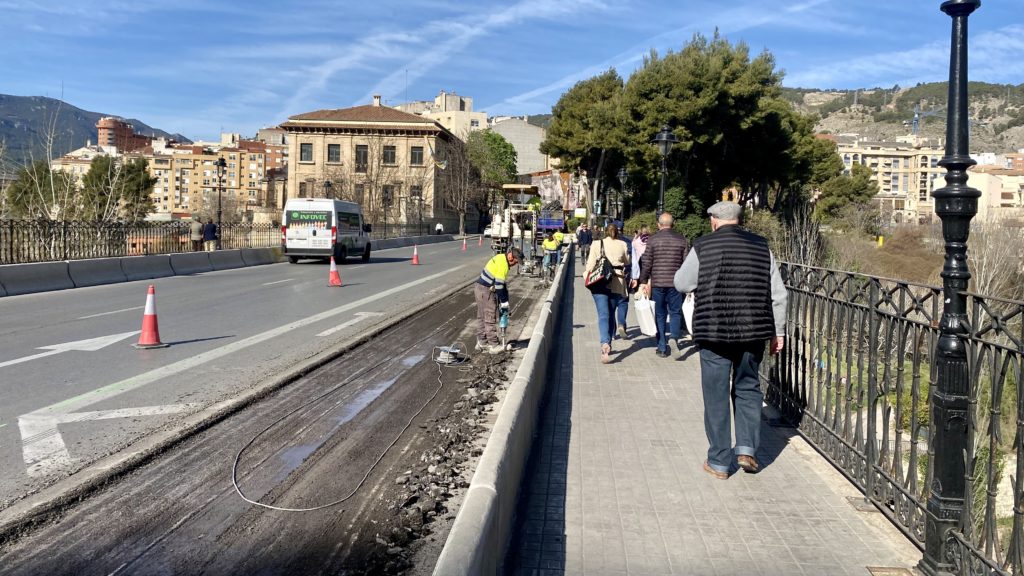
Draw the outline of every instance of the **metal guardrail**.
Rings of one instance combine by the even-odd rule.
[[[928,447],[937,427],[950,423],[933,421],[933,393],[937,385],[934,357],[943,305],[942,288],[786,263],[781,267],[790,294],[786,349],[774,360],[761,365],[767,400],[863,492],[867,498],[917,545],[924,550],[929,489],[935,477]],[[1024,303],[967,293],[968,317],[961,336],[968,349],[970,410],[961,416],[967,421],[966,496],[963,513],[947,541],[947,555],[960,574],[981,575],[1024,574],[1024,453],[1024,390],[1021,386],[1024,354]]]

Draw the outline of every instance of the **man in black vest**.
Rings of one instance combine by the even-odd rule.
[[[681,266],[689,250],[689,244],[687,239],[673,230],[673,216],[667,212],[662,212],[658,217],[658,231],[648,239],[647,246],[641,259],[641,268],[639,282],[645,294],[654,300],[654,309],[657,331],[657,357],[670,357],[669,342],[675,339],[677,348],[681,350],[683,346],[683,326],[681,309],[683,298],[674,286],[674,275]]]
[[[713,232],[694,241],[693,249],[674,276],[674,285],[681,293],[695,292],[695,306],[692,323],[693,337],[700,347],[703,398],[705,406],[705,428],[709,443],[708,457],[703,466],[704,470],[718,479],[727,479],[735,456],[738,464],[745,472],[756,473],[760,467],[756,457],[759,442],[760,420],[763,395],[759,386],[758,372],[766,342],[770,342],[770,354],[776,354],[783,348],[786,318],[787,292],[766,239],[738,226],[744,209],[736,203],[722,201],[708,208]],[[736,445],[731,449],[730,397],[734,399]]]

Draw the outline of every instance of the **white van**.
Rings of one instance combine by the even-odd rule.
[[[324,198],[289,199],[286,203],[282,220],[282,248],[290,263],[296,263],[299,258],[320,258],[327,259],[332,256],[340,263],[350,256],[360,255],[364,262],[369,261],[371,249],[370,235],[371,225],[364,223],[361,207],[356,203]]]

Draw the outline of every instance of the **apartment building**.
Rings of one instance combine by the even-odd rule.
[[[279,126],[288,133],[288,197],[335,197],[359,202],[373,224],[385,222],[409,224],[441,220],[449,230],[454,214],[443,198],[441,183],[444,153],[455,135],[434,120],[381,105],[380,96],[374,96],[373,104],[342,109],[319,110],[293,116]]]
[[[916,137],[903,141],[871,141],[851,136],[841,136],[835,138],[840,156],[844,164],[845,172],[849,174],[854,164],[860,164],[871,169],[873,177],[879,188],[876,200],[883,214],[887,216],[893,224],[908,223],[928,223],[939,220],[934,213],[934,203],[931,193],[945,184],[943,177],[947,171],[937,164],[944,154],[944,149],[935,143]]]
[[[398,105],[396,109],[435,120],[450,132],[465,141],[471,131],[480,130],[487,128],[487,116],[485,112],[473,112],[473,98],[442,90],[432,101],[417,101]]]
[[[134,127],[120,118],[112,117],[103,117],[97,121],[98,145],[115,148],[122,153],[131,152],[144,148],[152,143],[153,138],[136,133]]]
[[[529,123],[526,117],[497,117],[491,119],[489,129],[505,138],[517,152],[517,174],[528,174],[545,171],[552,168],[551,158],[540,151],[540,146],[546,137],[546,129]]]
[[[980,191],[982,195],[978,204],[978,210],[975,220],[979,221],[1002,220],[1016,220],[1020,225],[1024,225],[1024,169],[1005,168],[999,165],[973,166],[968,172],[968,178],[967,185]]]

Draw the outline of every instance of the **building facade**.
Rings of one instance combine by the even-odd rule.
[[[132,152],[144,148],[152,143],[153,138],[136,133],[132,125],[119,118],[111,117],[104,117],[97,121],[98,144],[101,146],[112,147],[123,153]]]
[[[978,203],[978,210],[975,220],[981,221],[1006,220],[1016,220],[1018,226],[1024,225],[1024,169],[1005,168],[998,165],[988,165],[986,166],[974,166],[968,172],[968,178],[967,185],[981,191],[982,195]]]
[[[401,111],[422,116],[436,121],[450,132],[465,141],[470,132],[487,128],[487,116],[485,112],[473,112],[473,98],[442,90],[433,101],[418,101],[406,103],[395,107]]]
[[[548,170],[552,167],[550,157],[540,152],[540,146],[546,137],[546,130],[541,127],[529,124],[525,118],[510,117],[492,119],[489,128],[506,139],[515,148],[517,155],[517,174],[529,174]]]
[[[369,221],[376,226],[387,223],[411,225],[439,221],[450,231],[457,217],[444,198],[441,180],[444,154],[454,135],[438,123],[428,118],[381,105],[380,96],[375,96],[373,104],[342,109],[322,110],[293,116],[280,126],[288,133],[288,197],[336,197],[360,203]]]

